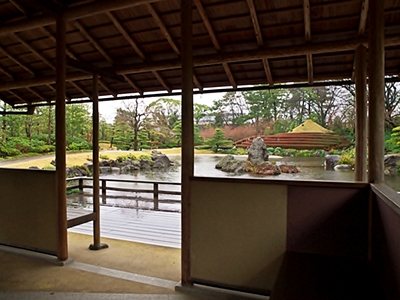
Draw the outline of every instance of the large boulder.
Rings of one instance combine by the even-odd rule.
[[[164,154],[161,154],[153,157],[152,155],[153,161],[153,168],[167,168],[171,166],[172,164],[169,158]]]
[[[216,164],[215,168],[220,169],[223,171],[228,172],[242,173],[246,171],[245,170],[246,161],[236,159],[231,155],[226,155],[221,161]]]
[[[339,155],[326,155],[325,160],[325,169],[328,170],[334,170],[335,166],[337,165],[339,160],[341,156]]]
[[[400,155],[385,155],[384,158],[384,174],[386,175],[393,176],[398,174],[398,170],[400,166],[399,167],[400,161]]]
[[[247,159],[252,165],[256,166],[262,164],[266,161],[268,161],[268,159],[269,155],[265,144],[263,139],[260,137],[256,137],[258,138],[253,139],[252,144],[249,148],[248,151],[248,159]]]

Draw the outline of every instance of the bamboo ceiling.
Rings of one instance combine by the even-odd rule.
[[[181,46],[180,27],[180,0],[0,0],[0,99],[12,105],[54,101],[55,96],[56,40],[55,17],[62,13],[67,21],[66,51],[67,59],[67,100],[90,97],[92,86],[92,73],[97,72],[100,77],[99,95],[146,94],[153,92],[169,92],[181,90],[180,51]],[[259,84],[275,85],[288,82],[312,84],[327,80],[352,80],[355,48],[362,43],[366,45],[368,30],[368,0],[193,0],[193,27],[194,87],[200,90],[216,87],[234,87]],[[400,68],[400,0],[385,0],[385,34],[386,74],[398,77]]]

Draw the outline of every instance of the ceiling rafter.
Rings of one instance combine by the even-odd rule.
[[[304,18],[305,38],[307,42],[311,41],[311,25],[310,8],[310,4],[309,0],[303,0]],[[306,57],[307,61],[307,65],[308,81],[310,85],[312,85],[314,81],[314,76],[313,65],[312,54],[307,54]]]
[[[122,75],[123,77],[131,86],[132,87],[138,91],[140,95],[143,95],[143,90],[136,85],[128,76],[127,74],[124,74]]]
[[[152,16],[154,20],[171,46],[175,53],[179,56],[180,56],[180,52],[179,48],[173,39],[167,28],[164,23],[161,19],[159,15],[150,3],[147,3],[146,6],[149,12]],[[201,90],[203,89],[202,85],[193,71],[193,80],[196,86]]]
[[[56,35],[53,33],[48,29],[44,26],[45,27],[41,27],[42,31],[55,43],[56,43]],[[71,58],[76,59],[78,58],[73,54],[72,50],[71,52],[67,46],[66,50],[67,56],[68,54]]]
[[[247,0],[248,5],[250,12],[251,17],[257,41],[259,47],[263,47],[264,43],[261,30],[258,19],[258,17],[255,6],[253,0]],[[263,63],[264,71],[265,71],[267,80],[269,85],[272,86],[274,85],[274,80],[273,82],[272,74],[268,60],[268,59],[264,58],[262,59]]]
[[[34,88],[26,87],[27,90],[36,96],[43,101],[47,101],[44,97],[34,90],[32,89]]]
[[[14,0],[9,0],[9,2],[13,5],[21,12],[26,16],[28,16],[28,11],[16,1]]]
[[[205,26],[213,43],[215,48],[219,52],[221,51],[221,47],[217,38],[214,30],[206,12],[200,0],[194,0],[194,2],[202,19]],[[232,87],[236,88],[237,86],[236,80],[235,80],[229,65],[228,63],[222,63],[223,67],[226,73]]]
[[[70,81],[68,82],[72,85],[79,91],[83,94],[90,99],[93,98],[88,94],[90,93],[88,93],[76,83],[74,81]]]
[[[28,103],[28,101],[27,101],[20,96],[15,92],[13,91],[9,91],[10,95],[11,94],[18,99],[24,103]]]
[[[114,16],[112,12],[108,12],[107,15],[111,20],[119,32],[122,34],[125,39],[139,56],[141,59],[146,60],[146,56],[137,44],[123,26],[118,19]],[[126,76],[124,76],[125,80],[135,89],[142,95],[143,94],[143,90],[136,85],[131,79]],[[160,81],[157,77],[158,75],[157,71],[152,71],[152,72],[163,86],[170,92],[171,89],[166,85],[163,84],[165,84],[164,79]]]
[[[78,29],[85,38],[89,40],[92,44],[106,59],[112,66],[113,64],[113,60],[108,54],[100,45],[89,33],[83,25],[77,20],[76,19],[73,23]],[[108,92],[115,97],[117,96],[117,93],[110,88],[103,78],[100,78],[99,81],[100,85]]]
[[[14,80],[14,76],[6,70],[4,68],[0,67],[0,72],[1,72],[3,73],[11,79]]]
[[[369,0],[363,0],[361,7],[360,18],[359,26],[358,30],[358,34],[359,36],[363,36],[365,33],[366,26],[367,22],[368,10],[369,4]],[[351,77],[353,82],[355,82],[355,62],[356,58],[354,58],[352,75]]]
[[[55,70],[55,67],[53,63],[52,63],[35,49],[28,43],[24,40],[16,33],[15,33],[11,35],[26,48],[29,50],[36,56],[40,59],[46,64],[54,70]]]
[[[0,50],[10,59],[15,63],[24,69],[29,73],[34,76],[35,76],[35,72],[30,68],[21,62],[16,58],[12,55],[5,49],[1,46],[0,45]]]

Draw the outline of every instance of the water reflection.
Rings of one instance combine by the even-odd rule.
[[[277,159],[273,158],[269,159],[279,164],[281,163],[297,165],[302,172],[293,174],[282,174],[275,176],[270,176],[247,173],[243,173],[237,174],[224,172],[215,168],[215,165],[222,159],[223,155],[196,155],[195,159],[194,172],[195,176],[204,177],[247,178],[252,178],[270,180],[311,180],[334,181],[354,181],[354,171],[328,171],[323,168],[324,158],[310,158],[286,157]],[[102,175],[101,178],[115,178],[135,180],[160,181],[165,182],[181,182],[181,157],[178,155],[170,155],[170,159],[176,164],[167,170],[146,171],[146,172],[141,171],[130,174],[116,175]],[[113,191],[107,191],[107,198],[103,197],[101,200],[103,204],[122,207],[153,209],[154,202],[148,200],[154,198],[151,193],[132,193],[128,196],[124,193]],[[70,195],[68,198],[71,204],[76,206],[85,207],[90,206],[93,201],[89,193],[81,195]],[[142,189],[150,189],[151,187],[142,183],[107,182],[107,186],[113,186],[122,188],[126,187]],[[385,176],[386,184],[400,192],[400,176]],[[166,203],[159,203],[159,210],[180,211],[180,204]],[[173,191],[180,190],[180,186],[162,186],[160,189]],[[160,195],[160,199],[179,199],[181,196],[167,195]],[[246,160],[248,156],[237,156],[238,159]]]

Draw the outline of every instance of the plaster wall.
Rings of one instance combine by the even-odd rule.
[[[55,171],[18,169],[6,169],[0,168],[0,244],[18,247],[56,255],[57,249],[57,209],[55,175]]]
[[[196,282],[237,289],[244,291],[256,291],[262,293],[268,293],[272,288],[277,276],[286,247],[286,235],[287,187],[282,185],[271,185],[238,182],[207,182],[194,180],[192,184],[191,193],[191,273]]]

